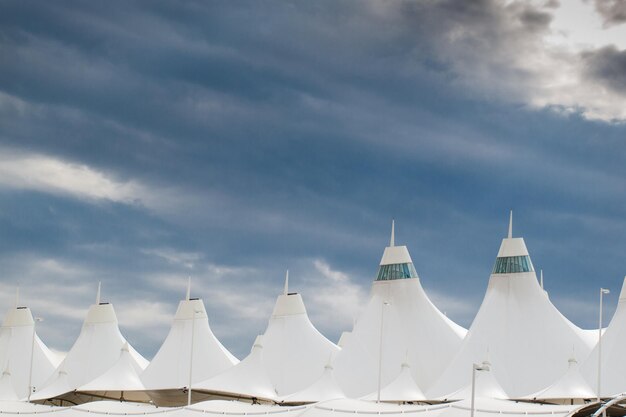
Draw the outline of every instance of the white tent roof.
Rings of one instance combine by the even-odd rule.
[[[617,308],[611,321],[602,336],[602,341],[601,345],[602,351],[601,395],[603,398],[626,392],[626,358],[624,355],[624,348],[626,345],[626,279],[625,277],[619,298]],[[594,389],[597,389],[598,351],[597,345],[592,352],[581,365],[581,373]],[[598,337],[597,329],[594,333]]]
[[[579,366],[575,358],[570,358],[569,363],[569,367],[566,373],[554,383],[546,388],[536,393],[526,396],[527,399],[540,400],[548,401],[553,400],[578,399],[592,399],[597,397],[595,391],[584,378],[581,374]]]
[[[329,357],[341,350],[320,333],[313,325],[309,319],[301,295],[296,293],[289,293],[286,285],[284,294],[278,296],[274,308],[273,312],[263,337],[263,359],[264,368],[279,395],[288,395],[308,387],[321,377]]]
[[[271,400],[277,397],[276,391],[264,368],[263,361],[263,355],[264,351],[263,342],[263,336],[257,336],[250,354],[239,363],[214,377],[194,385],[192,390],[206,391],[214,393],[223,393],[228,395],[237,396],[252,397]]]
[[[380,394],[380,401],[387,402],[410,402],[427,400],[425,396],[414,380],[411,373],[410,367],[407,363],[403,363],[400,374],[389,384],[381,389]],[[378,400],[378,390],[362,398],[363,400],[374,401]]]
[[[192,333],[193,327],[194,355],[192,377],[192,384],[206,380],[222,372],[236,364],[238,360],[220,343],[211,330],[203,301],[199,299],[187,299],[180,302],[168,335],[161,347],[141,376],[142,381],[147,389],[155,390],[187,387],[189,383],[189,377]]]
[[[31,353],[32,352],[32,385],[37,388],[42,386],[45,381],[51,376],[58,364],[58,359],[45,345],[35,333],[34,350],[32,350],[34,327],[35,323],[30,309],[26,307],[18,307],[8,311],[0,331],[0,369],[10,369],[10,378],[12,382],[15,394],[20,398],[28,397]]]
[[[49,380],[43,389],[33,394],[31,398],[41,400],[55,397],[76,389],[92,381],[105,373],[118,364],[121,349],[128,343],[119,330],[116,314],[112,305],[107,303],[91,305],[78,338],[57,370]],[[132,346],[128,346],[130,361],[133,369],[145,369],[148,363]]]
[[[120,352],[117,362],[104,373],[91,381],[77,388],[77,391],[85,392],[106,391],[141,391],[145,389],[140,379],[139,375],[143,370],[130,354],[128,343],[125,343]]]
[[[397,377],[407,354],[413,378],[420,387],[428,388],[440,374],[458,350],[466,331],[442,314],[429,299],[421,285],[419,277],[410,278],[373,281],[370,300],[346,340],[342,340],[342,350],[336,357],[334,364],[335,376],[346,394],[351,397],[360,397],[375,391],[378,385],[378,367],[381,342],[381,321],[384,321],[382,328],[382,385],[387,385]],[[381,268],[387,265],[403,265],[413,269],[406,246],[393,246],[395,241],[385,251],[381,263]]]
[[[488,365],[490,370],[476,371],[475,388],[475,397],[479,398],[498,399],[505,400],[509,398],[507,394],[498,381],[493,371],[493,368],[490,363],[483,362],[483,365]],[[441,398],[443,400],[462,400],[471,398],[471,381],[470,384],[453,393]]]
[[[328,364],[324,367],[324,372],[318,380],[310,386],[302,390],[282,398],[280,401],[286,403],[311,403],[341,398],[345,398],[346,397],[334,378],[332,365]]]
[[[338,347],[327,339],[313,326],[308,317],[302,298],[299,293],[288,293],[288,277],[285,286],[285,292],[277,298],[272,315],[262,339],[262,354],[259,349],[252,349],[250,356],[258,357],[259,362],[254,368],[255,375],[250,375],[251,370],[248,358],[224,373],[219,375],[214,379],[223,382],[225,378],[229,380],[230,392],[246,393],[252,388],[242,383],[242,391],[237,391],[235,385],[230,384],[235,381],[227,375],[241,374],[240,368],[245,368],[246,378],[262,381],[269,381],[273,392],[272,397],[267,397],[268,392],[263,395],[253,395],[258,397],[273,398],[279,395],[288,395],[308,387],[321,377],[328,358],[333,354],[339,351]],[[208,383],[217,391],[224,391],[212,379],[196,386],[206,388]],[[261,344],[258,340],[257,345]]]
[[[591,351],[593,343],[588,334],[569,321],[555,308],[539,285],[522,238],[514,238],[510,236],[502,242],[496,266],[505,268],[505,273],[495,271],[490,277],[485,297],[459,352],[435,385],[427,394],[432,397],[443,397],[470,383],[472,363],[477,363],[487,356],[493,365],[493,372],[509,396],[517,398],[537,391],[554,382],[565,373],[572,348],[583,357]],[[511,272],[520,269],[523,262],[526,266],[526,272]],[[506,270],[507,264],[512,270]]]
[[[572,415],[581,406],[563,405],[539,404],[524,402],[517,402],[505,400],[480,397],[476,397],[475,402],[475,417],[492,417],[495,415],[504,416],[508,415],[513,416],[527,415],[538,416],[560,416],[564,417]],[[450,417],[469,416],[470,412],[471,402],[470,398],[462,401],[452,403],[438,415],[441,417]]]

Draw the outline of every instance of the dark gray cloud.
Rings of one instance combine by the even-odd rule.
[[[609,26],[621,24],[626,22],[626,3],[621,0],[595,0],[595,5],[596,9],[600,14],[604,20],[605,26]]]
[[[412,2],[303,2],[299,3],[165,2],[96,4],[79,2],[33,3],[4,1],[0,15],[0,215],[2,287],[6,295],[20,282],[25,301],[44,311],[43,335],[56,348],[67,349],[100,280],[107,298],[117,307],[126,334],[148,357],[157,349],[190,274],[198,295],[205,299],[217,335],[239,356],[245,355],[256,333],[261,332],[287,268],[291,270],[292,286],[303,294],[315,323],[333,340],[351,323],[350,312],[367,291],[388,236],[390,218],[397,218],[397,241],[408,244],[425,287],[453,319],[469,326],[481,298],[511,208],[516,209],[516,233],[525,235],[536,266],[545,268],[547,286],[573,320],[588,327],[594,324],[577,306],[599,282],[616,289],[624,273],[624,125],[588,121],[579,114],[568,116],[527,104],[528,93],[538,87],[536,55],[539,40],[549,31],[550,14],[525,2],[445,1]],[[60,289],[69,287],[78,301],[68,309]],[[329,318],[329,310],[340,309],[340,317]]]
[[[601,49],[590,52],[586,52],[582,56],[589,75],[598,80],[607,87],[620,93],[626,96],[626,51],[621,51],[613,46],[608,46]]]

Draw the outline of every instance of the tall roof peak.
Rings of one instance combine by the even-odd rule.
[[[289,271],[287,268],[286,273],[284,287],[283,295],[288,295],[289,276]]]
[[[96,297],[96,305],[99,305],[101,301],[101,282],[98,282],[97,292]]]
[[[184,298],[188,301],[190,300],[191,290],[191,278],[189,275],[188,280],[186,294],[186,298]]]
[[[507,237],[503,239],[497,256],[498,258],[507,257],[524,256],[528,256],[529,254],[525,244],[524,239],[520,237],[514,238],[512,234],[513,228],[513,211],[511,210],[510,212]]]
[[[401,264],[406,263],[412,263],[412,261],[406,246],[395,246],[395,219],[392,219],[392,223],[390,241],[389,246],[385,248],[380,264],[381,265]]]

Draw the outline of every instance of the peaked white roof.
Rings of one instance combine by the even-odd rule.
[[[334,363],[335,377],[346,394],[354,398],[369,394],[377,389],[382,326],[382,386],[387,385],[397,377],[408,351],[408,362],[411,366],[412,377],[420,387],[427,388],[433,383],[459,349],[466,330],[454,323],[438,310],[430,300],[421,285],[419,278],[373,281],[369,301],[348,337],[342,337],[342,351],[336,355]],[[391,246],[386,248],[381,264],[411,262],[406,246]]]
[[[309,320],[301,295],[296,293],[290,293],[278,295],[273,312],[263,337],[263,359],[264,367],[278,394],[287,395],[307,388],[321,377],[329,357],[338,352],[339,348],[320,333]]]
[[[277,397],[276,391],[264,368],[263,361],[263,336],[257,336],[250,354],[239,363],[214,377],[194,385],[192,390],[205,391],[216,393],[222,393],[231,396],[253,397],[272,400]]]
[[[380,401],[387,402],[409,402],[426,400],[426,398],[422,391],[412,377],[410,367],[407,363],[403,363],[400,374],[389,384],[381,389],[380,394]],[[374,401],[378,400],[378,392],[376,391],[362,398],[363,400]]]
[[[281,399],[282,402],[287,403],[311,403],[336,399],[342,398],[346,397],[334,378],[332,365],[328,364],[324,367],[324,371],[320,378],[310,386],[300,391],[287,396]]]
[[[624,349],[626,345],[626,277],[621,290],[617,307],[613,317],[603,334],[601,346],[602,351],[601,396],[604,398],[626,392],[626,358],[624,355]],[[597,345],[581,366],[581,373],[593,388],[597,390],[598,352],[598,347]],[[593,333],[598,337],[598,330]]]
[[[10,370],[10,380],[13,386],[14,392],[20,399],[28,397],[31,354],[32,351],[32,385],[36,388],[40,388],[53,373],[58,363],[58,359],[45,345],[35,333],[34,338],[34,350],[32,349],[33,345],[34,320],[30,309],[26,307],[17,307],[8,311],[0,330],[0,369]]]
[[[141,379],[146,388],[151,390],[180,388],[189,386],[189,377],[192,333],[193,328],[194,356],[193,360],[192,383],[195,383],[206,380],[224,371],[239,362],[220,342],[215,336],[211,330],[203,301],[199,299],[187,299],[180,302],[168,335],[155,356],[141,375]]]
[[[37,391],[31,398],[41,400],[55,397],[79,388],[99,377],[117,365],[120,358],[120,351],[128,343],[120,332],[116,315],[112,305],[107,303],[100,303],[90,307],[78,338],[59,367],[48,381],[43,389]],[[127,346],[133,369],[145,369],[148,363],[132,346]]]
[[[128,342],[122,348],[119,354],[119,358],[116,363],[100,376],[85,384],[76,389],[79,391],[86,392],[107,391],[141,391],[145,389],[140,379],[139,375],[143,370],[130,354]]]
[[[476,371],[475,390],[475,396],[479,398],[500,399],[504,400],[510,398],[500,384],[493,372],[493,367],[489,364],[491,369],[484,371]],[[450,400],[457,399],[455,400],[471,399],[471,381],[468,385],[453,393],[441,398],[442,399]]]
[[[230,388],[229,392],[238,392],[246,395],[252,388],[243,384],[240,392],[236,390],[236,386],[231,384],[231,379],[228,375],[241,374],[240,368],[245,368],[246,378],[261,381],[269,381],[273,393],[271,397],[267,397],[268,391],[263,395],[253,395],[257,397],[274,398],[278,395],[284,396],[304,389],[319,379],[323,372],[325,364],[330,356],[339,351],[338,347],[322,335],[309,320],[302,298],[299,293],[288,293],[288,282],[286,277],[285,289],[284,293],[278,296],[271,316],[261,342],[257,340],[258,349],[253,348],[249,357],[228,371],[197,386],[205,388],[209,385],[217,391],[225,391],[217,386],[215,381],[223,381],[228,378]],[[256,374],[251,376],[250,356],[253,356],[255,365],[253,369]],[[269,391],[269,386],[265,386],[264,390]]]
[[[493,365],[493,372],[508,395],[513,398],[519,398],[530,393],[536,392],[554,382],[567,371],[567,363],[573,347],[583,357],[589,354],[594,343],[587,333],[566,319],[554,306],[539,285],[533,269],[527,272],[505,273],[493,273],[490,277],[488,287],[480,309],[459,352],[435,385],[427,394],[432,397],[442,397],[467,385],[470,381],[472,363],[477,363],[487,355]],[[527,256],[528,252],[522,238],[504,238],[499,253],[505,257]]]
[[[596,394],[594,389],[589,384],[582,375],[577,361],[570,357],[568,370],[564,375],[551,385],[544,389],[536,393],[526,396],[527,399],[548,400],[575,399],[589,399],[596,398]]]

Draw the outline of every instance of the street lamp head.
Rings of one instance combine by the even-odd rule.
[[[601,288],[601,293],[604,294],[609,294],[610,292],[610,290],[608,289]]]
[[[42,322],[45,320],[41,317],[34,317],[34,321],[37,322]]]
[[[490,364],[488,361],[484,361],[481,365],[477,364],[474,363],[473,366],[474,370],[479,371],[489,371],[490,369]]]

